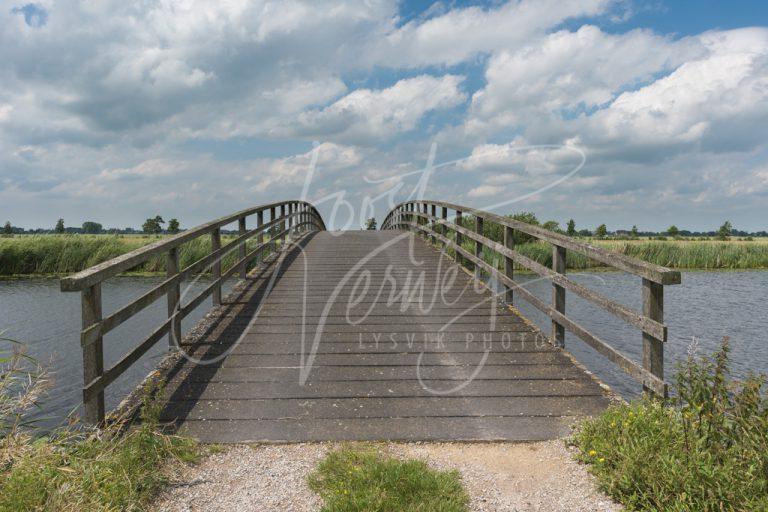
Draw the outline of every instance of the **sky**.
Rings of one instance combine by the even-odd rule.
[[[606,223],[609,229],[661,230],[672,224],[691,230],[714,230],[728,218],[737,230],[768,230],[768,5],[764,2],[601,0],[550,0],[403,2],[384,0],[274,1],[202,0],[91,1],[43,0],[33,3],[0,1],[0,221],[23,227],[52,227],[60,216],[72,227],[90,219],[111,227],[138,227],[149,216],[177,217],[185,228],[261,203],[300,198],[316,203],[331,229],[356,229],[373,214],[381,221],[393,203],[410,198],[439,199],[501,213],[534,211],[540,219],[575,220],[579,229]]]

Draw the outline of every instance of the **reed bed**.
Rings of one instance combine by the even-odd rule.
[[[87,235],[34,235],[8,238],[0,238],[0,275],[8,276],[21,275],[63,275],[78,272],[161,239],[163,235],[155,236]],[[180,263],[183,269],[211,252],[211,237],[202,237],[181,245],[179,252]],[[165,273],[165,254],[153,258],[133,269],[132,272],[151,273]],[[229,268],[238,258],[236,249],[225,256],[222,262],[223,270]],[[226,245],[235,236],[222,236],[222,245]],[[256,240],[249,240],[246,246],[250,249],[256,246]]]
[[[117,235],[33,235],[0,238],[0,275],[6,276],[23,275],[63,275],[77,272],[161,239],[162,235],[133,236]],[[607,240],[586,240],[590,244],[656,264],[679,269],[768,269],[768,240],[742,241],[692,241],[682,240],[668,241],[646,240],[629,241]],[[202,237],[180,246],[180,259],[182,268],[207,255],[211,249],[210,237]],[[538,241],[517,244],[516,248],[521,254],[547,266],[551,265],[552,251],[549,243]],[[602,264],[573,251],[567,251],[566,268],[578,270],[603,267]],[[133,272],[152,273],[165,273],[165,255],[160,255],[135,268]],[[222,265],[225,270],[237,260],[237,250],[224,257]],[[486,261],[492,262],[500,257],[486,250],[484,254]],[[473,243],[465,239],[463,246],[469,250],[473,250]],[[223,245],[232,240],[235,236],[222,236]],[[249,240],[248,248],[256,246],[256,240]]]

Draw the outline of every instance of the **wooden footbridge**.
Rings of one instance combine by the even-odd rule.
[[[83,323],[84,419],[95,424],[105,420],[104,390],[154,345],[168,337],[171,349],[157,372],[164,381],[162,418],[187,433],[209,442],[356,440],[536,440],[564,436],[575,419],[600,412],[611,400],[605,388],[569,355],[564,346],[566,329],[636,378],[648,391],[664,394],[663,345],[668,335],[663,320],[663,285],[680,283],[680,273],[597,248],[568,237],[484,211],[433,201],[409,201],[392,208],[379,231],[328,232],[318,211],[305,201],[287,201],[248,209],[180,233],[61,280],[62,291],[81,291]],[[642,278],[643,312],[637,312],[571,280],[565,274],[566,251],[573,251]],[[566,289],[640,329],[644,351],[642,365],[631,360],[566,316]],[[101,305],[101,282],[159,256],[166,259],[167,279],[130,303],[105,315]],[[109,332],[159,299],[167,300],[168,318],[109,368],[104,368],[102,349]],[[552,245],[552,266],[544,266],[515,251],[516,232],[535,237]],[[524,268],[552,281],[552,300],[546,302],[513,280],[515,268]],[[542,333],[515,310],[512,303],[522,298],[552,318],[551,334]],[[181,269],[179,254],[182,245],[203,236],[211,238],[211,254]],[[181,333],[181,321],[209,297],[214,307],[186,336]],[[187,299],[183,284],[204,271],[212,275],[201,293]],[[223,297],[222,284],[239,276],[232,292]],[[235,233],[222,241],[222,231],[232,223]]]

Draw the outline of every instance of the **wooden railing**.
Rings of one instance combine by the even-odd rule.
[[[84,382],[83,394],[84,408],[83,420],[89,423],[101,423],[105,417],[104,389],[168,333],[170,347],[181,341],[181,321],[201,304],[208,296],[212,296],[213,306],[221,304],[223,282],[237,273],[245,279],[248,264],[262,257],[266,248],[276,248],[278,240],[284,242],[287,236],[297,236],[308,231],[326,229],[322,219],[314,205],[301,201],[286,201],[249,208],[207,223],[132,251],[61,280],[61,290],[67,292],[80,291],[82,296],[82,323],[81,342],[83,354]],[[167,279],[138,298],[105,317],[102,317],[101,282],[144,263],[159,255],[166,255]],[[109,368],[104,370],[103,336],[165,295],[167,298],[168,318],[146,338]],[[211,253],[182,269],[179,263],[179,252],[181,245],[205,235],[211,235]],[[183,280],[204,271],[211,269],[212,281],[199,294],[184,305],[180,304],[180,286]],[[221,228],[235,222],[238,226],[237,237],[222,247]],[[237,261],[222,274],[221,258],[238,249]],[[246,218],[256,215],[255,229],[247,230]],[[248,252],[246,242],[256,236],[258,244]],[[269,219],[265,220],[264,213],[269,213]]]
[[[664,379],[663,360],[663,346],[667,339],[667,327],[663,322],[663,285],[681,284],[681,277],[679,272],[597,247],[543,228],[484,211],[439,201],[408,201],[399,204],[390,211],[382,224],[381,229],[410,229],[428,237],[433,243],[440,242],[444,248],[454,252],[457,262],[473,264],[477,278],[483,270],[492,275],[505,286],[505,301],[511,304],[515,293],[551,318],[552,324],[551,342],[563,348],[567,329],[643,384],[644,388],[660,395],[666,395],[667,389]],[[574,251],[608,266],[642,277],[642,313],[612,300],[566,277],[566,251]],[[642,331],[643,351],[642,366],[618,351],[567,316],[565,308],[566,290],[574,293],[613,314]],[[552,245],[552,267],[549,268],[515,251],[514,234],[516,230],[546,242]],[[552,298],[549,305],[513,279],[513,267],[514,263],[552,281]],[[482,255],[484,247],[503,258],[503,270],[487,262]],[[485,236],[489,223],[498,225],[503,231],[503,242],[495,241]],[[474,230],[466,228],[462,220],[468,214],[474,217]],[[465,237],[474,241],[474,250],[470,251],[461,246]],[[452,217],[448,217],[449,210],[453,211]]]

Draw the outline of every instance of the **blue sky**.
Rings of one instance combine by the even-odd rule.
[[[311,1],[210,1],[125,3],[114,0],[91,1],[5,2],[0,10],[0,221],[26,227],[51,227],[60,216],[71,226],[93,219],[109,226],[138,226],[148,216],[178,217],[186,228],[249,205],[307,194],[336,228],[357,228],[371,210],[381,219],[392,202],[416,193],[504,213],[528,210],[563,224],[572,217],[581,228],[606,222],[610,228],[662,229],[673,223],[692,230],[714,229],[728,218],[738,229],[768,230],[768,8],[761,2],[586,0],[526,0],[481,2]],[[437,167],[426,182],[423,169],[433,146]]]

